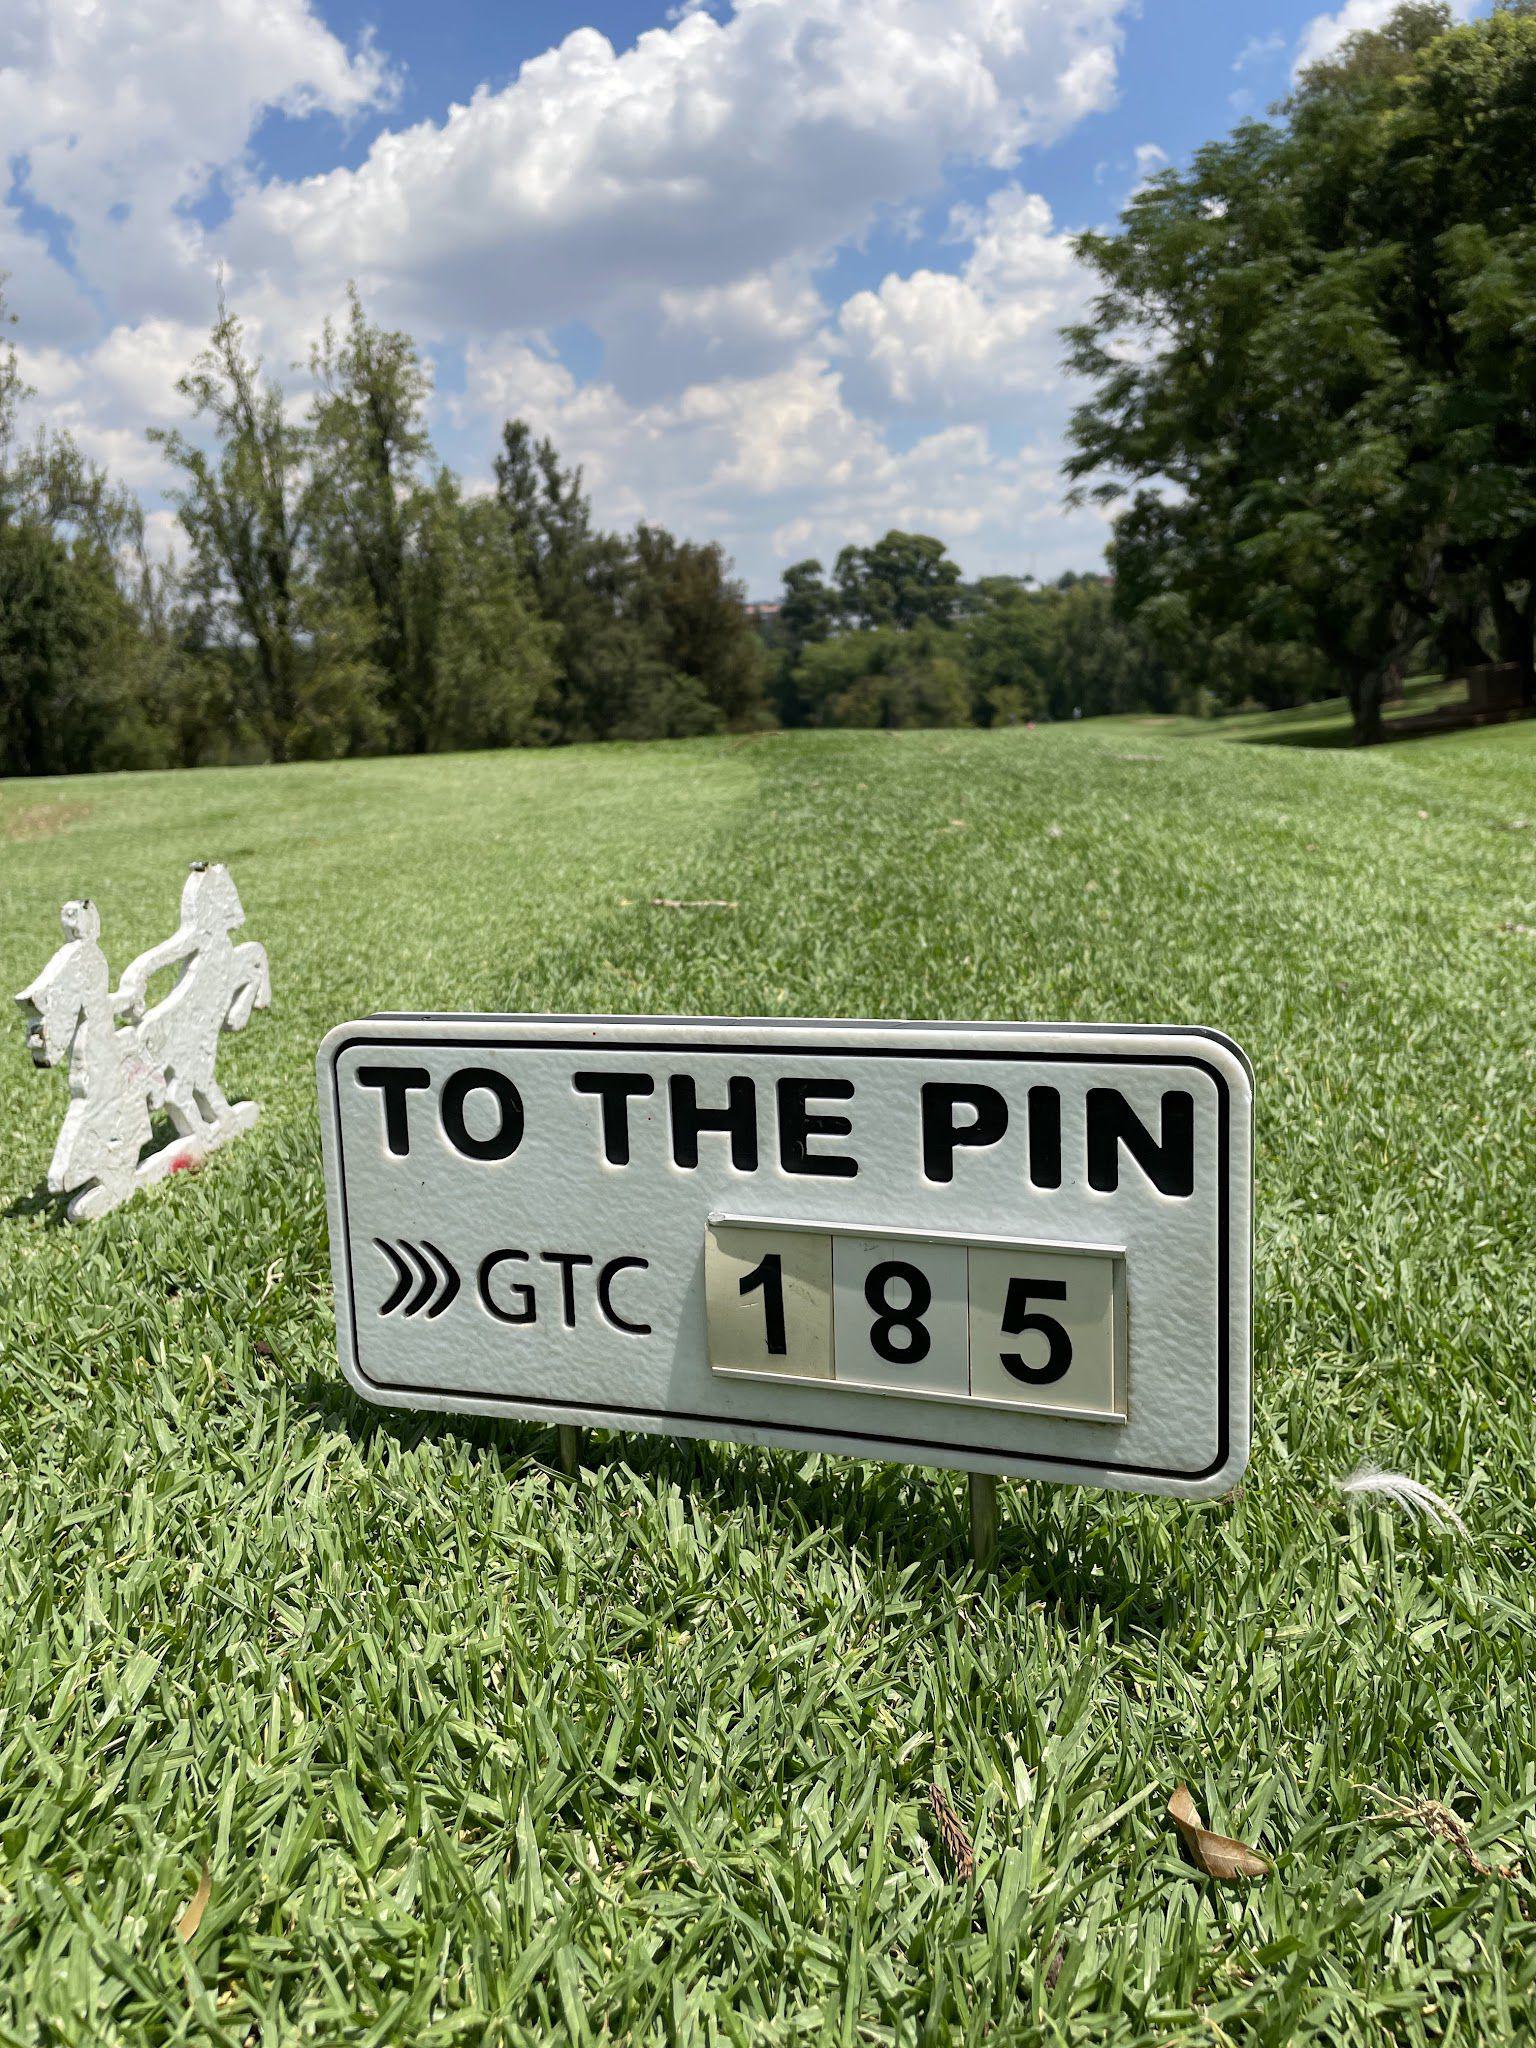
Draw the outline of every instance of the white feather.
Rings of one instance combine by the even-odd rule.
[[[1402,1508],[1411,1515],[1422,1517],[1438,1527],[1450,1527],[1465,1537],[1468,1529],[1453,1506],[1427,1485],[1405,1474],[1384,1471],[1363,1464],[1337,1484],[1345,1496],[1362,1496],[1378,1498]]]

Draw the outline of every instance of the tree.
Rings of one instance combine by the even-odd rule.
[[[1052,677],[1052,621],[1050,607],[1042,593],[1013,577],[992,577],[983,580],[966,592],[964,627],[966,665],[979,719],[986,724],[1009,724],[1047,715]]]
[[[190,549],[187,588],[214,645],[224,649],[237,706],[272,759],[280,761],[315,753],[343,753],[381,744],[383,733],[377,706],[377,685],[356,620],[315,603],[309,549],[313,504],[308,467],[308,435],[291,422],[280,387],[262,378],[260,359],[248,356],[241,324],[221,295],[210,343],[176,387],[213,434],[212,453],[177,431],[151,433],[186,480],[172,496]]]
[[[1304,79],[1294,118],[1304,144],[1336,118],[1335,98],[1349,102],[1350,71],[1401,53],[1341,232],[1377,236],[1400,252],[1391,331],[1418,371],[1419,400],[1445,467],[1442,573],[1447,588],[1446,625],[1454,635],[1457,585],[1481,646],[1465,650],[1519,665],[1527,704],[1536,704],[1536,230],[1531,218],[1531,194],[1536,185],[1536,10],[1528,0],[1503,0],[1490,18],[1447,29],[1442,8],[1404,8],[1379,43],[1359,37],[1336,78],[1325,72]]]
[[[349,285],[347,322],[341,334],[327,321],[309,362],[315,390],[310,412],[307,454],[312,468],[307,508],[327,603],[347,616],[358,651],[380,677],[377,694],[393,750],[418,753],[431,744],[432,658],[410,616],[407,556],[427,502],[421,474],[431,450],[423,413],[431,384],[412,339],[404,332],[383,330],[367,319],[356,285]]]
[[[836,625],[837,595],[826,585],[822,563],[813,558],[790,565],[783,573],[783,596],[776,620],[787,648],[796,662],[805,647],[828,637]]]
[[[557,681],[552,694],[553,736],[564,741],[678,736],[760,722],[765,659],[720,546],[679,540],[658,526],[642,524],[631,538],[599,530],[578,468],[565,469],[551,440],[536,440],[525,421],[507,422],[496,467],[498,502],[540,615],[553,630]]]
[[[498,496],[516,558],[529,584],[538,615],[552,628],[556,679],[547,708],[550,737],[566,742],[605,737],[623,714],[624,678],[634,675],[641,651],[633,644],[636,628],[625,615],[631,568],[623,545],[596,530],[580,469],[564,469],[550,439],[535,440],[527,423],[515,419],[504,426],[502,449],[495,463]]]
[[[1180,697],[1173,672],[1141,629],[1116,615],[1111,584],[1100,575],[1065,577],[1043,596],[1050,606],[1047,707],[1052,717],[1113,715],[1137,711],[1167,712],[1177,707]]]
[[[971,720],[971,697],[965,674],[963,640],[926,619],[909,630],[884,627],[842,634],[806,648],[795,682],[813,723],[827,726],[896,729],[962,726]]]
[[[695,679],[722,726],[740,730],[760,723],[764,712],[763,684],[767,662],[746,613],[743,587],[730,577],[728,560],[718,543],[701,544],[678,539],[658,526],[641,524],[636,532],[634,547],[639,604],[653,634],[661,662],[674,674]]]
[[[424,414],[431,383],[412,337],[371,323],[355,286],[350,286],[344,330],[327,324],[310,360],[315,391],[310,413],[310,518],[321,607],[352,649],[360,675],[375,674],[377,700],[390,749],[404,752],[532,743],[546,735],[542,707],[553,677],[548,632],[539,620],[519,553],[496,504],[469,500],[450,471],[436,465]]]
[[[1411,6],[1304,77],[1280,124],[1249,123],[1197,153],[1188,172],[1163,172],[1126,209],[1118,234],[1084,236],[1079,245],[1107,285],[1090,321],[1071,331],[1072,361],[1097,387],[1074,421],[1073,478],[1101,475],[1100,497],[1144,484],[1117,525],[1113,551],[1118,603],[1161,634],[1253,655],[1268,676],[1307,676],[1312,652],[1346,688],[1361,739],[1379,736],[1381,697],[1414,648],[1443,618],[1455,578],[1482,580],[1490,616],[1504,617],[1528,660],[1532,486],[1530,362],[1509,335],[1511,302],[1527,306],[1527,228],[1517,195],[1531,191],[1530,91],[1536,79],[1536,25],[1525,6],[1451,31],[1445,7]],[[1249,677],[1240,663],[1227,693],[1245,696]]]
[[[955,614],[961,578],[958,565],[949,558],[942,542],[932,537],[893,530],[868,547],[847,546],[840,551],[835,566],[838,606],[843,623],[856,628],[892,627],[908,631],[924,619],[940,626],[950,624]]]
[[[775,614],[762,623],[759,634],[773,669],[772,693],[777,717],[782,726],[793,727],[806,723],[807,711],[798,694],[795,679],[805,649],[829,637],[837,622],[837,596],[827,584],[821,562],[813,558],[790,565],[783,573],[783,596]]]
[[[553,676],[549,631],[533,614],[526,580],[509,541],[500,507],[489,498],[467,498],[452,474],[444,469],[413,506],[411,551],[405,562],[407,589],[402,610],[407,619],[418,693],[413,703],[426,746],[438,750],[536,744],[545,737],[543,711]]]
[[[155,765],[169,757],[148,713],[158,679],[155,649],[143,639],[133,601],[132,573],[143,561],[143,520],[136,501],[83,459],[66,435],[23,439],[20,415],[28,394],[13,346],[0,346],[0,773],[30,774]]]

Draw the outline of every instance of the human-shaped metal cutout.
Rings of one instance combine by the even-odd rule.
[[[125,971],[113,1007],[137,1022],[138,1038],[146,1056],[164,1076],[166,1104],[179,1132],[208,1151],[252,1126],[260,1115],[260,1105],[251,1101],[231,1105],[214,1074],[221,1031],[244,1029],[254,1009],[270,1005],[269,966],[264,948],[254,941],[233,946],[229,935],[244,923],[244,913],[228,869],[221,864],[195,863],[183,889],[180,926],[171,938],[137,957]],[[145,1010],[146,987],[155,974],[175,965],[181,969],[175,984],[162,1000]]]
[[[258,943],[231,944],[230,935],[245,919],[227,868],[198,862],[183,889],[181,925],[171,939],[136,958],[113,995],[96,906],[87,899],[66,902],[60,915],[66,941],[39,976],[15,998],[27,1016],[27,1048],[38,1067],[68,1065],[70,1101],[46,1180],[51,1193],[73,1193],[66,1214],[71,1222],[89,1221],[117,1207],[141,1187],[200,1162],[211,1151],[253,1125],[261,1111],[255,1102],[230,1103],[216,1080],[215,1066],[220,1033],[244,1028],[254,1010],[270,1003],[270,975],[265,951]],[[147,985],[154,974],[174,965],[181,970],[168,995],[146,1010]],[[170,1143],[149,1152],[154,1111],[167,1108],[179,1135]]]

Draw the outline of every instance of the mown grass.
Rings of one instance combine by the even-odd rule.
[[[1361,753],[1229,745],[1111,723],[1028,734],[843,735],[0,787],[0,970],[15,989],[48,957],[58,902],[89,889],[115,963],[169,927],[186,857],[227,858],[274,964],[275,1008],[226,1048],[231,1087],[267,1104],[257,1133],[208,1167],[77,1233],[36,1196],[63,1099],[12,1038],[0,1075],[6,1141],[0,1213],[0,2040],[17,2043],[1506,2041],[1528,2030],[1536,1973],[1536,1532],[1531,1337],[1536,1318],[1534,1077],[1536,727],[1513,727]],[[640,1437],[596,1436],[576,1487],[557,1473],[552,1431],[381,1414],[354,1401],[335,1373],[310,1061],[326,1026],[372,1008],[426,1006],[1195,1021],[1222,1026],[1258,1070],[1257,1392],[1254,1461],[1238,1497],[1197,1507],[1046,1487],[1006,1489],[998,1571],[973,1574],[956,1476]],[[1211,1824],[1259,1845],[1276,1867],[1248,1889],[1218,1887],[1184,1862],[1162,1809],[1184,1778]],[[1365,1460],[1427,1480],[1460,1508],[1465,1537],[1340,1497],[1335,1481]],[[975,1875],[958,1880],[928,1813],[936,1781],[975,1838]],[[1392,1800],[1454,1807],[1489,1876]],[[731,898],[736,911],[668,912],[652,896]],[[207,1870],[207,1910],[186,1942],[176,1924]]]

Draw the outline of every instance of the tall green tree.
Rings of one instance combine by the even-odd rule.
[[[630,576],[624,547],[596,529],[580,469],[563,466],[551,439],[536,439],[524,420],[507,421],[495,467],[497,493],[515,556],[529,584],[538,614],[552,629],[556,679],[546,713],[551,737],[565,742],[605,737],[622,715],[623,698],[641,655],[637,629],[625,613]]]
[[[1202,640],[1237,659],[1211,665],[1233,695],[1246,695],[1250,669],[1301,677],[1312,653],[1349,696],[1360,738],[1379,735],[1381,699],[1414,647],[1443,623],[1457,579],[1480,583],[1487,616],[1510,624],[1500,643],[1529,658],[1530,384],[1519,346],[1500,337],[1522,299],[1532,157],[1528,123],[1535,26],[1525,5],[1453,30],[1445,7],[1416,5],[1306,75],[1278,123],[1251,123],[1196,153],[1188,172],[1165,171],[1127,207],[1117,234],[1083,236],[1080,246],[1106,284],[1090,320],[1071,332],[1072,361],[1096,388],[1076,417],[1070,474],[1109,500],[1142,483],[1115,530],[1116,598],[1168,646]],[[1488,144],[1463,146],[1480,129]]]
[[[436,750],[540,744],[547,738],[545,711],[554,675],[550,630],[538,619],[499,506],[489,497],[470,497],[446,468],[412,503],[411,543],[405,558],[405,614],[412,653],[413,706],[424,746]]]
[[[979,721],[986,724],[1010,724],[1047,715],[1052,678],[1052,609],[1043,593],[1014,577],[985,578],[965,592],[963,624],[966,664]]]
[[[731,576],[728,561],[719,543],[697,543],[678,539],[659,526],[642,524],[635,533],[634,550],[639,592],[663,662],[674,673],[696,680],[723,727],[740,730],[761,722],[764,712],[764,684],[768,663],[746,613],[744,587]]]
[[[237,709],[271,759],[348,752],[382,744],[384,733],[377,705],[378,680],[356,622],[319,603],[313,577],[311,485],[308,432],[292,420],[282,390],[248,351],[240,322],[221,298],[210,341],[177,387],[204,430],[198,441],[177,430],[151,433],[184,479],[171,495],[190,550],[186,578],[190,600],[206,624],[210,645],[222,650]]]
[[[963,726],[972,720],[972,699],[965,669],[963,638],[926,618],[910,629],[879,627],[846,632],[807,647],[797,673],[797,687],[814,725],[897,729]]]
[[[1465,651],[1519,665],[1527,703],[1536,704],[1536,223],[1536,9],[1531,0],[1501,0],[1490,17],[1451,27],[1442,8],[1405,7],[1378,37],[1359,37],[1338,62],[1304,78],[1293,107],[1293,123],[1304,152],[1336,135],[1335,149],[1357,150],[1361,164],[1338,217],[1339,238],[1373,239],[1397,252],[1387,322],[1395,343],[1415,370],[1424,437],[1439,451],[1443,468],[1442,641],[1455,633],[1458,609],[1480,644]],[[1339,192],[1325,188],[1314,196],[1314,209],[1339,207]],[[1382,80],[1376,92],[1362,91],[1360,79],[1375,72]]]
[[[658,526],[642,524],[631,537],[598,528],[579,468],[566,468],[549,438],[536,439],[526,421],[508,421],[496,465],[497,495],[515,553],[528,579],[538,611],[554,634],[553,736],[563,741],[678,736],[759,722],[763,714],[764,656],[723,552],[717,545],[681,541]]]
[[[924,620],[943,627],[954,620],[962,576],[958,565],[949,557],[943,543],[934,537],[892,529],[868,547],[846,546],[839,552],[834,571],[841,622],[855,628],[891,627],[908,631]]]
[[[828,638],[837,626],[837,594],[827,583],[822,563],[813,557],[790,565],[782,574],[782,599],[774,616],[763,624],[759,633],[773,668],[773,692],[775,711],[781,724],[790,728],[806,723],[809,708],[800,699],[795,679],[806,649]]]
[[[135,500],[84,459],[67,436],[25,433],[21,416],[28,394],[13,345],[0,343],[0,773],[35,774],[160,764],[169,755],[150,714],[161,679],[158,652],[144,637],[134,602],[135,576],[144,563],[142,514]],[[0,295],[0,328],[7,319]]]
[[[353,285],[343,326],[327,325],[310,361],[314,392],[309,418],[310,514],[317,588],[325,613],[377,679],[377,700],[388,747],[403,752],[532,743],[547,736],[546,700],[553,676],[548,630],[541,624],[524,562],[494,502],[472,500],[433,453],[426,416],[431,381],[412,337],[371,321]]]
[[[1174,672],[1141,630],[1116,614],[1111,586],[1103,576],[1064,576],[1053,588],[1041,594],[1049,609],[1047,709],[1052,717],[1115,715],[1136,711],[1167,712],[1178,707],[1182,695]]]
[[[424,413],[431,383],[410,335],[383,329],[368,319],[356,286],[349,285],[346,319],[340,330],[327,320],[309,363],[314,387],[306,449],[310,473],[306,506],[326,603],[348,619],[351,631],[379,678],[378,699],[393,750],[420,752],[431,743],[429,657],[410,616],[408,558],[415,528],[425,513],[425,468],[431,453]]]
[[[813,558],[790,565],[783,573],[783,595],[776,619],[786,645],[796,660],[806,646],[827,638],[837,624],[837,597],[826,582],[822,562]]]

